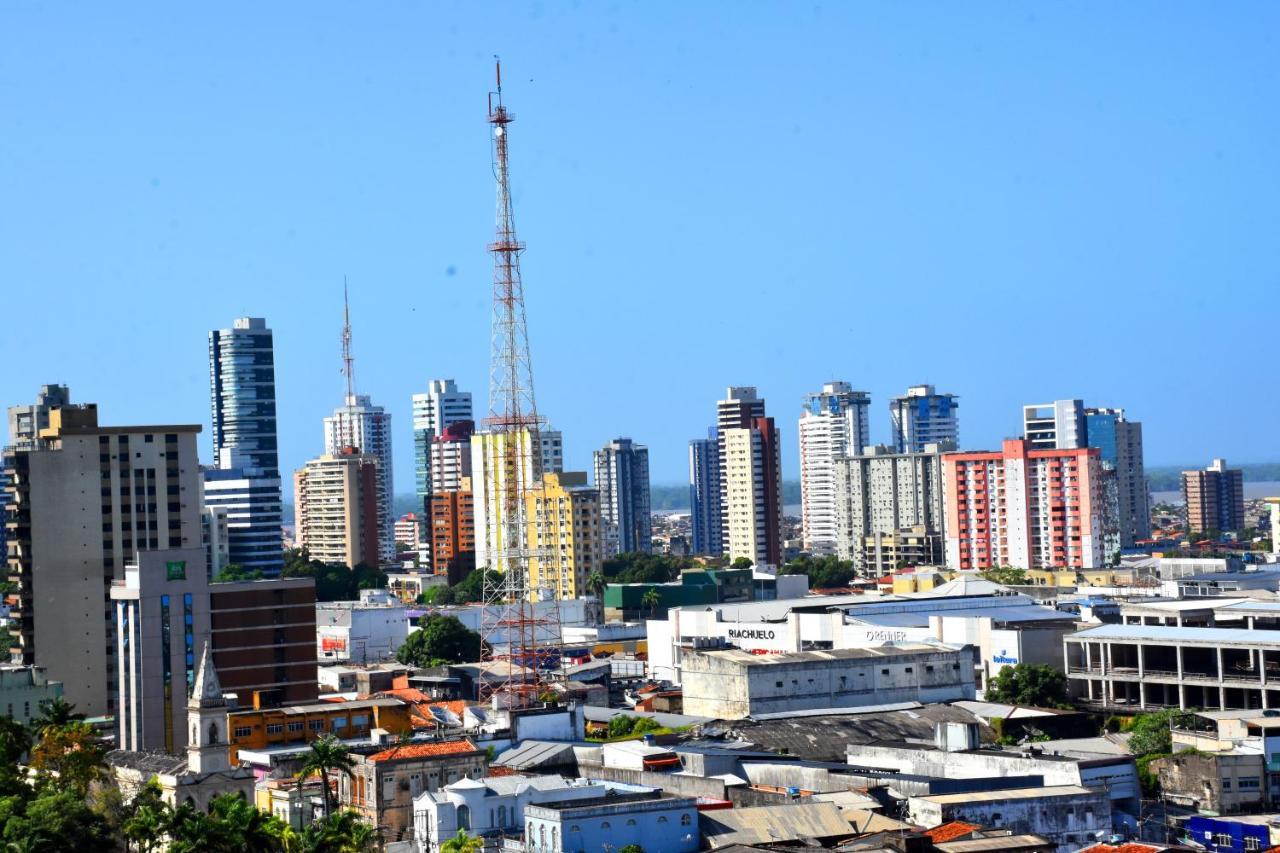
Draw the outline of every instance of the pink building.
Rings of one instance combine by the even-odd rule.
[[[995,566],[1042,569],[1057,568],[1090,568],[1104,566],[1100,451],[1094,448],[1070,449],[1035,449],[1023,439],[1006,440],[1000,452],[965,452],[944,454],[942,463],[945,498],[947,566],[954,569],[982,569]]]

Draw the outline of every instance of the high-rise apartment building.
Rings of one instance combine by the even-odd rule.
[[[8,410],[9,436],[9,447],[15,450],[30,449],[36,445],[41,431],[49,428],[49,414],[54,408],[71,406],[71,396],[68,386],[55,384],[42,386],[35,404],[11,406]]]
[[[415,552],[429,543],[427,525],[424,514],[411,512],[399,517],[395,523],[394,532],[396,545]]]
[[[370,454],[362,454],[349,447],[339,454],[326,454],[309,461],[295,473],[295,526],[298,547],[306,550],[311,558],[325,563],[353,567],[360,564],[375,566],[379,564],[380,551],[379,458]]]
[[[1014,439],[1004,441],[1001,451],[949,453],[943,456],[943,480],[945,487],[947,566],[962,570],[1007,566],[1027,569],[1092,568],[1104,565],[1100,452],[1096,449],[1034,449],[1026,440]]]
[[[1182,489],[1186,507],[1188,529],[1197,533],[1237,531],[1244,527],[1243,471],[1239,469],[1228,469],[1224,459],[1217,458],[1204,470],[1186,471],[1182,472]]]
[[[372,456],[378,459],[376,497],[378,539],[376,564],[394,562],[394,517],[391,510],[394,497],[391,416],[383,407],[373,405],[369,396],[352,394],[346,398],[345,405],[334,410],[332,415],[324,419],[325,453],[333,457],[348,447],[356,447],[361,454]]]
[[[835,462],[844,456],[860,454],[870,443],[868,411],[871,399],[866,392],[854,391],[847,382],[825,383],[821,391],[807,395],[798,428],[801,470],[802,531],[805,548],[815,555],[835,554],[837,541]]]
[[[453,423],[443,429],[431,442],[429,450],[430,472],[430,492],[455,491],[461,488],[462,481],[472,476],[471,437],[474,433],[474,421],[462,420]]]
[[[509,475],[517,478],[517,495],[537,488],[544,473],[558,473],[563,470],[563,450],[561,433],[553,430],[538,430],[537,435],[538,453],[532,451],[533,433],[527,429],[517,432],[476,432],[471,439],[471,475],[475,517],[476,565],[506,572],[506,562],[502,552],[521,547],[523,543],[503,543],[503,508],[501,501]],[[510,467],[508,457],[508,442],[515,442],[510,454],[517,460],[517,468]]]
[[[1023,407],[1024,438],[1036,449],[1075,449],[1087,446],[1087,433],[1083,400],[1059,400],[1052,403],[1027,405]]]
[[[100,427],[93,404],[53,408],[34,446],[12,453],[9,530],[8,573],[21,587],[13,605],[16,662],[45,667],[50,676],[65,683],[65,698],[90,716],[114,713],[116,689],[110,591],[114,580],[124,580],[125,564],[137,561],[142,552],[179,548],[202,549],[202,521],[196,437],[199,425]]]
[[[452,425],[465,421],[473,422],[472,397],[470,392],[459,391],[454,379],[436,379],[430,381],[426,393],[413,394],[412,399],[412,425],[414,437],[415,483],[416,492],[426,510],[428,500],[433,491],[438,488],[433,482],[432,467],[432,443]]]
[[[468,479],[460,490],[435,492],[431,497],[429,520],[430,524],[432,572],[446,577],[450,585],[458,583],[476,567],[476,527],[474,502]]]
[[[933,385],[919,385],[909,387],[905,395],[889,400],[892,443],[897,452],[921,452],[926,445],[949,441],[959,447],[958,420],[958,398],[952,394],[938,394]]]
[[[526,538],[533,555],[528,561],[530,600],[573,599],[585,594],[587,578],[601,566],[603,545],[599,490],[587,486],[586,472],[548,473],[543,475],[541,487],[526,492]]]
[[[951,442],[927,445],[922,452],[898,453],[891,447],[883,445],[866,448],[861,455],[840,457],[834,464],[834,478],[837,537],[835,553],[842,559],[852,561],[858,573],[880,575],[894,568],[908,541],[914,546],[923,562],[940,565],[944,557],[945,516],[942,471],[942,454],[955,449]]]
[[[600,511],[603,524],[604,559],[622,553],[651,552],[651,509],[648,456],[648,448],[633,443],[630,438],[618,438],[593,453],[595,484],[599,491]]]
[[[1142,426],[1140,422],[1126,420],[1124,410],[1112,408],[1087,408],[1085,412],[1087,446],[1099,449],[1103,472],[1103,489],[1108,525],[1104,552],[1109,558],[1122,548],[1132,548],[1140,541],[1150,538],[1150,504],[1143,458]]]
[[[773,420],[765,416],[764,402],[752,387],[728,388],[726,399],[719,402],[717,407],[722,541],[722,552],[731,559],[748,558],[757,566],[781,564],[781,473],[779,435]]]
[[[724,552],[721,531],[719,453],[717,430],[711,426],[706,439],[695,439],[689,442],[689,466],[691,529],[691,545],[693,553],[698,555],[719,556]]]
[[[227,515],[229,562],[276,577],[283,568],[281,481],[278,460],[277,413],[272,332],[262,318],[238,317],[231,328],[209,332],[212,443],[215,467],[204,471],[204,502],[209,506],[225,508]]]

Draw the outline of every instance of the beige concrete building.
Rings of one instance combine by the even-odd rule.
[[[1182,472],[1182,489],[1186,507],[1188,531],[1202,534],[1207,531],[1235,531],[1244,527],[1243,473],[1241,469],[1227,469],[1225,459],[1213,459],[1212,464],[1203,470],[1186,471]]]
[[[530,595],[536,600],[548,594],[557,599],[573,599],[585,594],[587,577],[600,568],[604,548],[599,491],[586,485],[587,476],[584,472],[546,473],[541,480],[542,488],[526,494],[527,541],[534,554],[529,561]]]
[[[326,563],[353,567],[359,564],[377,566],[379,562],[378,458],[349,448],[336,455],[326,454],[309,461],[294,474],[296,541],[312,558]]]
[[[65,699],[92,716],[114,713],[115,673],[110,591],[113,580],[123,579],[125,565],[144,551],[201,546],[200,477],[196,446],[199,425],[99,427],[94,404],[53,408],[35,446],[13,452],[9,493],[13,510],[7,522],[9,576],[18,580],[20,592],[12,601],[17,646],[12,650],[16,663],[44,666],[50,677],[65,683]]]
[[[724,505],[722,515],[724,522],[725,553],[732,560],[745,557],[757,565],[780,565],[781,514],[780,467],[777,444],[777,434],[771,419],[761,417],[750,427],[724,429],[721,433],[723,450],[722,467]]]

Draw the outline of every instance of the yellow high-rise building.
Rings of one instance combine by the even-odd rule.
[[[526,493],[537,488],[542,472],[559,472],[562,467],[561,435],[558,431],[542,430],[538,431],[539,454],[530,453],[532,432],[524,430],[517,432],[477,432],[471,438],[471,476],[474,505],[476,565],[506,572],[504,554],[508,550],[523,547],[524,543],[504,543],[503,516],[503,496],[509,479],[514,480],[516,490]],[[513,441],[515,445],[514,451],[508,455],[508,449]]]
[[[587,475],[581,472],[545,473],[540,488],[526,493],[527,542],[534,555],[529,559],[529,579],[530,597],[535,600],[549,593],[558,599],[573,599],[585,594],[587,578],[601,567],[603,544],[599,491],[587,486]]]

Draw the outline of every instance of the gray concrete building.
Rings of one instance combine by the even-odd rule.
[[[36,446],[13,452],[9,495],[12,508],[7,522],[9,573],[21,587],[13,607],[17,645],[14,662],[45,667],[50,677],[64,682],[66,700],[91,716],[114,713],[115,672],[110,593],[112,581],[124,578],[125,565],[147,550],[201,547],[200,477],[196,447],[199,425],[99,427],[95,405],[54,408]]]
[[[908,701],[941,702],[975,698],[973,651],[926,645],[905,645],[775,654],[757,654],[737,649],[689,653],[684,656],[682,673],[683,711],[687,715],[724,719],[818,709],[866,706]]]
[[[925,563],[942,564],[945,539],[941,454],[956,449],[952,441],[928,444],[919,452],[900,453],[885,445],[865,448],[862,454],[839,458],[835,461],[836,513],[836,553],[842,559],[852,560],[858,572],[879,575],[896,568],[892,561],[902,549],[903,540],[910,538],[917,543],[916,550],[927,553]]]
[[[41,714],[41,703],[63,697],[63,683],[49,679],[44,669],[39,667],[12,665],[0,665],[0,713],[26,725]]]
[[[649,553],[651,549],[651,509],[648,449],[627,438],[617,438],[593,453],[594,481],[599,493],[605,559],[624,553],[636,552]]]
[[[1015,834],[1034,834],[1057,844],[1060,850],[1079,850],[1111,834],[1110,802],[1105,792],[1078,786],[1051,786],[990,792],[976,792],[914,797],[908,799],[908,821],[929,828],[953,821],[960,821],[1005,829]]]

